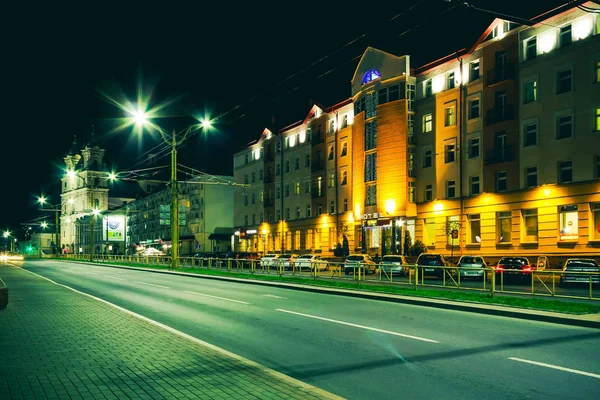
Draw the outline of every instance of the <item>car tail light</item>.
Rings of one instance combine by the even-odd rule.
[[[532,270],[532,267],[530,266],[524,266],[523,269],[523,271],[528,272]]]
[[[504,270],[504,266],[502,265],[497,265],[495,268],[495,270],[500,271]]]

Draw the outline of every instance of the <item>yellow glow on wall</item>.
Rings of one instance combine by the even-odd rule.
[[[321,220],[320,222],[322,226],[323,227],[324,227],[328,224],[329,220],[329,216],[326,214],[322,214],[320,220]]]
[[[547,188],[543,190],[543,193],[544,197],[549,197],[551,193],[550,189],[548,188]]]
[[[267,141],[269,139],[271,139],[271,135],[272,135],[271,131],[267,131],[266,137]]]
[[[353,212],[349,212],[347,218],[347,222],[349,223],[353,223],[354,221],[354,216]]]
[[[351,125],[353,122],[354,114],[354,110],[353,112],[352,110],[347,113],[347,117],[348,125]]]
[[[306,131],[301,131],[299,134],[299,141],[300,143],[304,143],[306,139]]]
[[[387,199],[385,205],[385,209],[388,214],[389,215],[393,215],[396,209],[396,201],[393,199]]]
[[[433,208],[436,213],[439,213],[443,211],[444,209],[444,205],[441,203],[439,202],[435,204]]]
[[[433,93],[437,93],[442,91],[444,87],[444,77],[443,73],[433,77],[432,82],[432,89]]]
[[[573,22],[573,35],[576,40],[583,39],[587,37],[592,33],[593,25],[592,17],[587,16],[579,19]]]
[[[256,148],[258,149],[254,149],[254,158],[255,160],[259,160],[260,158],[260,148]]]
[[[360,217],[361,213],[360,203],[356,202],[358,203],[355,203],[355,205],[354,214],[358,217]]]
[[[290,147],[294,147],[296,143],[295,142],[296,136],[294,135],[290,135],[288,141],[289,139],[289,145]]]
[[[540,51],[543,53],[547,53],[554,49],[556,42],[556,31],[553,29],[551,29],[538,35],[539,45]]]

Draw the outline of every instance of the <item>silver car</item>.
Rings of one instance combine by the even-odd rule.
[[[482,256],[463,255],[459,260],[456,266],[456,274],[463,278],[483,278],[486,274],[485,268],[488,266]]]
[[[382,274],[391,275],[406,275],[407,271],[406,269],[407,261],[403,255],[386,255],[381,258],[380,266]]]

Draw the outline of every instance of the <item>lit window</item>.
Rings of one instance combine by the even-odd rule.
[[[433,185],[429,184],[425,186],[425,201],[432,201],[433,197]]]
[[[497,192],[502,192],[507,190],[507,172],[505,171],[501,171],[496,173],[496,186]]]
[[[470,178],[471,191],[471,195],[476,195],[480,194],[480,178],[479,176],[475,176]]]
[[[595,81],[596,83],[600,83],[600,61],[596,61],[595,64],[595,68],[596,72],[595,77]],[[598,21],[600,21],[600,18],[598,18]]]
[[[424,239],[426,246],[434,247],[435,245],[435,218],[426,218],[422,221],[424,221]]]
[[[505,211],[503,212],[497,212],[497,243],[511,243],[512,239],[512,211]]]
[[[459,216],[455,215],[454,216],[450,216],[446,217],[446,229],[448,229],[447,234],[447,244],[451,246],[456,244],[456,239],[452,237],[452,233],[451,235],[452,230],[458,230],[459,228]]]
[[[335,174],[330,174],[329,179],[329,187],[331,188],[335,187]]]
[[[408,201],[413,203],[416,201],[415,196],[416,183],[414,181],[410,181],[409,183],[408,181]]]
[[[481,242],[481,225],[480,214],[473,214],[468,216],[468,230],[467,235],[469,244],[477,244]]]
[[[422,130],[424,133],[433,131],[433,120],[432,115],[433,114],[429,113],[422,116]]]
[[[432,150],[425,150],[424,154],[423,163],[423,168],[427,168],[432,167]]]
[[[342,149],[341,154],[340,156],[342,157],[347,155],[347,142],[343,142],[342,145]]]
[[[334,150],[333,146],[329,146],[328,153],[328,160],[333,160],[334,158]]]
[[[376,193],[377,195],[376,189],[376,185],[368,185],[366,188],[366,203],[364,203],[368,206],[375,205],[377,204]]]
[[[560,28],[559,38],[560,42],[560,47],[564,47],[570,45],[572,42],[572,28],[570,24]]]
[[[523,147],[525,147],[537,145],[537,123],[532,123],[534,124],[529,124],[524,127]]]
[[[480,100],[478,99],[472,99],[474,100],[469,101],[469,119],[475,119],[480,117]]]
[[[522,242],[538,242],[538,214],[537,209],[530,209],[528,210],[521,210],[522,218],[522,228],[521,230],[523,235]]]
[[[451,163],[455,162],[455,146],[454,144],[450,144],[445,146],[445,163]]]
[[[559,231],[560,241],[570,240],[578,240],[578,205],[565,205],[559,207],[559,225],[560,223]]]
[[[363,76],[362,83],[364,85],[374,80],[380,79],[380,73],[377,71],[373,69],[369,69]]]
[[[568,183],[572,182],[573,178],[572,171],[572,161],[566,161],[562,162],[559,162],[559,169],[558,182],[561,183]]]
[[[456,187],[454,179],[449,181],[446,181],[446,188],[447,198],[450,199],[455,198],[456,196]]]
[[[365,123],[365,150],[370,150],[376,148],[377,142],[377,127],[376,120],[373,120]]]
[[[455,125],[455,107],[453,106],[449,106],[445,108],[445,127]]]
[[[347,171],[345,170],[343,171],[342,172],[342,177],[340,185],[346,185],[347,183]]]
[[[534,102],[537,100],[537,81],[529,81],[524,84],[524,90],[523,103],[525,104],[529,103]]]
[[[535,167],[527,167],[525,170],[525,175],[526,187],[529,188],[536,187],[538,184],[537,167],[533,166]]]
[[[572,137],[573,127],[573,120],[572,115],[565,115],[557,118],[557,126],[556,139],[563,139]]]
[[[537,42],[536,37],[533,37],[526,42],[526,55],[525,60],[530,60],[536,58],[537,52]]]
[[[569,69],[557,72],[557,80],[556,78],[557,86],[556,94],[560,94],[568,92],[572,90],[572,71]]]
[[[469,140],[469,158],[476,158],[480,156],[480,139],[478,138],[474,138]]]
[[[295,185],[295,194],[298,195],[299,195],[301,191],[300,186],[300,182],[296,182]]]
[[[598,132],[599,130],[600,132],[600,107],[596,107],[595,109],[594,126],[594,131]]]
[[[365,182],[373,181],[377,179],[377,154],[375,153],[368,153],[370,154],[366,154],[365,165]]]
[[[322,182],[323,178],[322,177],[318,177],[317,180],[317,193],[318,197],[321,197],[323,195],[322,192]]]

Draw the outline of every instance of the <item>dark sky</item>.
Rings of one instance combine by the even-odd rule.
[[[350,96],[350,81],[360,56],[368,45],[399,55],[410,54],[413,68],[465,47],[470,47],[493,19],[492,15],[459,7],[439,17],[440,13],[453,5],[443,0],[410,0],[389,3],[364,2],[353,5],[343,1],[262,4],[255,2],[120,2],[128,5],[98,1],[62,5],[57,2],[35,4],[30,2],[2,6],[0,29],[3,40],[0,61],[2,106],[0,113],[1,118],[3,193],[1,197],[0,228],[22,232],[21,224],[40,215],[34,199],[41,192],[52,195],[52,202],[58,202],[62,160],[76,135],[80,145],[87,141],[93,124],[100,144],[107,149],[107,162],[119,171],[133,169],[135,158],[162,142],[157,136],[134,137],[127,131],[111,133],[124,112],[103,100],[101,94],[135,101],[137,85],[142,84],[146,90],[154,88],[151,106],[175,98],[179,99],[162,112],[169,117],[156,120],[164,129],[180,128],[192,122],[190,114],[212,109],[212,117],[226,113],[208,138],[196,136],[187,140],[180,158],[181,163],[210,173],[232,174],[232,153],[258,137],[273,115],[279,128],[306,117],[311,99],[328,107]],[[567,1],[497,1],[473,0],[469,3],[486,9],[527,18],[562,4]],[[168,165],[169,157],[161,159],[158,164]]]

